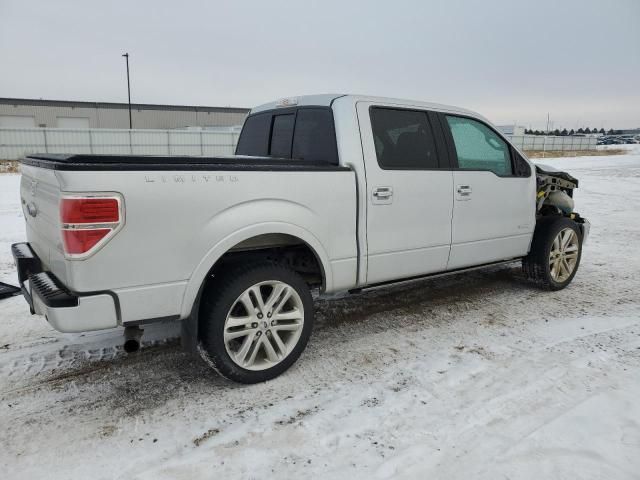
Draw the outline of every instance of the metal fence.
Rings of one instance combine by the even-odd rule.
[[[0,159],[14,160],[33,153],[64,153],[162,155],[191,155],[200,156],[233,155],[238,139],[238,131],[199,130],[105,129],[69,129],[47,128],[0,129]],[[518,147],[524,150],[591,150],[596,148],[596,137],[514,135],[508,137]]]
[[[14,160],[33,153],[71,153],[104,154],[165,155],[190,155],[201,156],[230,155],[234,153],[239,134],[237,131],[198,130],[108,129],[69,129],[47,128],[26,128],[22,129],[0,129],[0,159]]]
[[[548,151],[555,150],[592,150],[596,149],[597,137],[565,136],[549,136],[527,135],[513,135],[508,137],[515,146],[523,150],[544,150]]]

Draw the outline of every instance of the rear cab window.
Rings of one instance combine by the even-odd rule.
[[[285,114],[281,115],[273,115],[271,134],[271,139],[269,149],[269,156],[283,158],[290,158],[293,132],[295,120],[295,114]]]
[[[289,159],[302,162],[326,163],[338,165],[338,157],[333,114],[330,107],[298,107],[260,112],[248,117],[243,127],[236,149],[236,155],[261,156]]]
[[[249,116],[245,121],[236,149],[236,154],[256,156],[268,156],[268,151],[272,117],[268,114],[261,113],[255,115]],[[245,152],[252,152],[250,153],[239,153],[239,149]]]

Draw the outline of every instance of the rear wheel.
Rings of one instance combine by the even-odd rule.
[[[532,242],[531,250],[528,256],[523,259],[523,270],[529,279],[550,290],[559,290],[565,288],[573,279],[577,271],[581,259],[582,241],[582,236],[578,226],[574,221],[564,217],[545,217],[539,221]]]
[[[199,330],[201,356],[222,375],[232,380],[244,383],[254,383],[268,380],[281,374],[295,362],[304,349],[311,333],[314,313],[312,299],[308,286],[298,274],[281,265],[266,263],[251,267],[234,270],[210,286],[205,294]]]

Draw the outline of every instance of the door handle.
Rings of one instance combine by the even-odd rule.
[[[469,185],[458,185],[456,188],[456,192],[458,200],[469,200],[471,196],[472,190],[471,186]]]
[[[381,188],[376,188],[373,192],[373,196],[379,199],[385,199],[390,198],[393,194],[393,190],[389,187],[379,187]]]
[[[392,202],[393,191],[392,187],[377,187],[372,190],[373,202],[375,204],[388,204]]]

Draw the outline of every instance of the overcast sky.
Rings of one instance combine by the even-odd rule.
[[[412,1],[394,0],[372,1],[227,1],[61,1],[0,0],[0,97],[14,97],[100,101],[126,101],[125,65],[121,53],[131,53],[132,102],[248,107],[286,96],[329,92],[373,94],[452,104],[476,110],[498,124],[514,123],[543,128],[549,111],[554,127],[640,127],[640,0]]]

